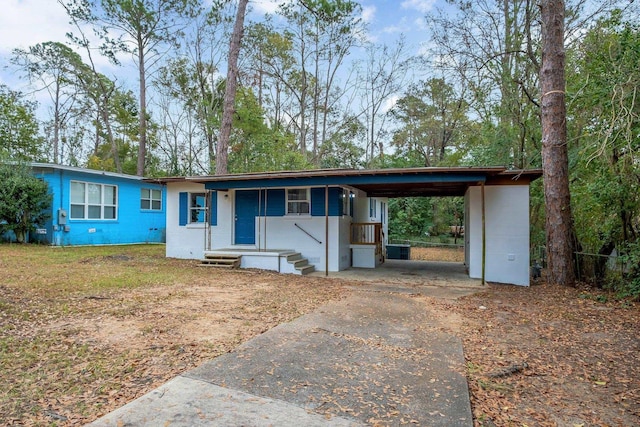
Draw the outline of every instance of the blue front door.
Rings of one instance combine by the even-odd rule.
[[[235,192],[235,244],[255,244],[255,218],[258,212],[258,190],[240,190]]]

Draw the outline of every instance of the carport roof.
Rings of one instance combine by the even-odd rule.
[[[509,170],[503,167],[423,167],[418,168],[374,169],[330,169],[232,174],[212,176],[172,177],[146,180],[150,182],[168,183],[177,182],[191,182],[204,184],[206,189],[222,191],[234,189],[318,186],[348,186],[364,191],[371,197],[426,197],[463,196],[468,187],[482,184],[491,185],[508,185],[513,184],[526,185],[543,175],[540,169],[522,170]]]

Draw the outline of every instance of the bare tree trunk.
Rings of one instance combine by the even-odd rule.
[[[315,64],[314,75],[313,104],[313,131],[312,154],[312,160],[315,165],[319,166],[318,148],[319,124],[319,109],[320,101],[319,103],[320,89],[319,85],[320,79],[320,66],[319,36],[318,34],[320,30],[319,25],[319,21],[316,21],[316,28],[314,36],[314,57]]]
[[[98,156],[99,149],[100,145],[100,121],[102,114],[100,106],[98,101],[97,105],[96,103],[97,109],[95,119],[95,138],[93,150],[93,154],[94,156]]]
[[[240,0],[238,6],[234,28],[230,43],[228,62],[228,68],[225,92],[223,103],[223,114],[217,152],[216,163],[216,175],[228,174],[228,149],[233,119],[238,70],[237,66],[239,54],[244,27],[244,21],[248,0]]]
[[[56,81],[55,93],[54,110],[54,125],[53,148],[53,163],[58,164],[60,160],[59,152],[60,130],[60,88],[59,81]]]
[[[572,214],[570,201],[568,163],[565,94],[564,6],[564,0],[541,0],[542,33],[542,66],[540,72],[541,91],[542,155],[546,216],[546,229],[548,272],[548,281],[554,284],[574,286],[575,274],[573,261],[574,247]]]
[[[123,172],[118,149],[117,143],[114,137],[110,121],[108,110],[108,101],[105,96],[104,105],[101,109],[102,118],[106,127],[107,137],[109,141],[111,148],[112,155],[114,160],[114,164],[116,168],[116,172],[121,173]]]
[[[145,61],[144,46],[142,40],[138,39],[139,83],[140,83],[139,90],[140,102],[139,121],[139,141],[137,165],[137,170],[136,174],[139,176],[144,176],[145,170],[145,163],[147,148],[147,133],[146,110],[146,78]]]

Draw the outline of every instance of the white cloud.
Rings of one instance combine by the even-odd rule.
[[[26,48],[41,42],[50,41],[64,41],[65,35],[70,29],[66,12],[56,1],[50,0],[4,0],[0,17],[0,53],[8,53],[17,48]]]
[[[261,15],[268,14],[272,14],[276,12],[281,4],[286,3],[291,1],[289,0],[255,0],[248,3],[253,7],[252,12]]]
[[[433,7],[435,3],[435,0],[404,0],[401,4],[401,8],[406,9],[417,10],[418,12],[425,13],[429,12]]]
[[[378,36],[370,31],[366,31],[368,32],[364,32],[360,37],[360,40],[366,43],[377,43],[380,39]]]
[[[407,17],[404,17],[396,24],[389,25],[384,27],[382,31],[387,34],[407,33],[412,30],[407,21]]]
[[[381,108],[382,112],[387,112],[393,108],[397,103],[400,98],[399,94],[394,94],[387,98]]]
[[[417,29],[421,31],[425,31],[429,29],[425,20],[423,17],[419,17],[414,20],[414,24]]]
[[[10,58],[13,50],[17,48],[26,49],[39,43],[51,41],[67,43],[66,34],[70,32],[77,33],[77,29],[72,26],[64,8],[54,0],[2,0],[3,6],[0,16],[0,58]],[[108,75],[117,74],[129,81],[135,81],[135,74],[130,70],[134,68],[130,54],[122,53],[118,54],[118,58],[125,67],[117,67],[110,63],[107,58],[94,52],[93,59],[98,71]],[[16,71],[4,70],[0,69],[0,80],[17,87],[17,81],[18,75]],[[100,42],[88,25],[83,30],[89,39],[92,46],[97,46]],[[85,50],[77,50],[86,62],[88,59]]]
[[[406,27],[399,25],[391,25],[383,28],[381,32],[389,34],[400,33],[406,31]]]
[[[432,53],[432,50],[433,46],[431,43],[427,42],[421,42],[417,50],[416,54],[417,56],[426,57],[430,57]]]
[[[371,23],[374,19],[377,10],[376,6],[371,5],[373,6],[366,6],[362,8],[362,20],[366,23]]]

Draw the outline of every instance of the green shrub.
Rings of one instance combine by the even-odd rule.
[[[632,243],[627,243],[622,249],[620,259],[624,267],[623,272],[617,280],[612,281],[612,287],[619,297],[624,298],[631,298],[636,300],[640,299],[640,245],[637,241]]]
[[[50,215],[51,198],[46,182],[36,178],[31,174],[30,167],[26,165],[0,161],[0,236],[9,232],[14,232],[17,242],[26,242],[28,233],[34,231],[36,227],[42,227]]]

